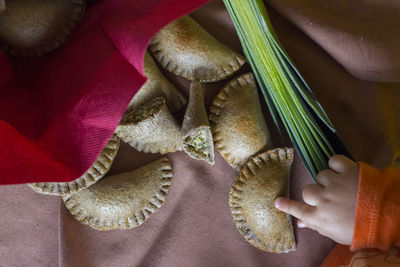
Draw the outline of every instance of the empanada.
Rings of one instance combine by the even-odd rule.
[[[185,114],[182,128],[184,141],[183,146],[184,150],[191,158],[203,160],[214,166],[214,151],[213,140],[207,115],[204,103],[204,98],[202,88],[200,82],[192,82],[190,86],[190,97],[188,106]]]
[[[278,148],[276,149],[263,152],[249,159],[242,169],[232,186],[229,195],[229,204],[234,221],[238,230],[250,244],[262,250],[269,252],[288,252],[295,249],[296,245],[290,216],[278,210],[274,206],[274,202],[277,197],[281,196],[288,197],[289,177],[290,171],[293,159],[293,150],[286,148]]]
[[[92,185],[102,178],[107,173],[110,168],[117,153],[119,148],[120,142],[119,138],[114,134],[99,156],[92,166],[79,178],[73,181],[69,182],[59,183],[57,182],[53,183],[49,182],[45,183],[34,183],[28,184],[33,190],[39,193],[53,195],[63,195],[68,194],[82,190]]]
[[[151,216],[156,210],[162,206],[170,186],[172,177],[172,168],[168,158],[165,157],[135,170],[106,177],[91,187],[80,192],[69,195],[63,197],[64,202],[69,211],[79,221],[97,230],[128,229],[139,226]]]
[[[13,0],[7,2],[6,10],[0,14],[0,47],[3,51],[13,55],[30,56],[40,56],[59,47],[64,44],[78,24],[83,16],[85,9],[85,1],[81,0]]]
[[[188,103],[185,98],[178,90],[175,86],[171,84],[168,80],[161,72],[150,54],[146,52],[144,59],[144,70],[145,74],[148,78],[146,82],[139,90],[131,101],[127,109],[133,111],[137,109],[141,105],[152,100],[156,97],[162,96],[166,101],[169,110],[173,113],[179,110]]]
[[[242,165],[246,162],[249,157],[266,148],[272,148],[270,134],[261,110],[257,89],[253,74],[249,73],[234,79],[222,88],[218,95],[214,98],[212,106],[210,108],[210,119],[211,129],[215,143],[216,148],[225,160],[235,169],[239,171]]]
[[[189,16],[185,16],[172,22],[159,32],[153,39],[149,47],[150,51],[161,64],[165,68],[176,75],[184,77],[192,81],[209,82],[215,82],[226,78],[238,71],[245,61],[244,57],[235,52],[215,39]]]
[[[120,123],[115,132],[124,142],[128,143],[137,150],[149,153],[163,153],[161,154],[182,150],[182,134],[180,126],[176,120],[167,108],[165,99],[162,97],[158,97],[153,100],[139,107],[136,111],[125,113]]]

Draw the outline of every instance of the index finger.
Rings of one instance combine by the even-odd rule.
[[[310,216],[311,216],[315,209],[315,207],[310,206],[304,203],[302,203],[289,199],[281,197],[280,197],[276,199],[274,203],[276,208],[279,210],[289,214],[303,221],[307,222]]]

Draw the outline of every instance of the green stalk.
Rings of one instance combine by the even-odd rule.
[[[270,21],[266,8],[262,0],[223,0],[233,21],[239,37],[246,57],[252,68],[270,112],[276,125],[281,133],[280,127],[283,125],[297,151],[314,180],[321,170],[328,168],[328,159],[335,154],[343,154],[351,158],[331,122],[322,107],[280,43]]]

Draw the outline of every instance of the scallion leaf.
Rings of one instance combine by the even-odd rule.
[[[322,170],[328,168],[328,159],[335,154],[343,154],[351,158],[327,115],[307,84],[280,43],[271,23],[265,6],[262,0],[224,0],[225,5],[234,23],[246,57],[250,64],[270,112],[278,129],[283,125],[297,151],[313,178]]]

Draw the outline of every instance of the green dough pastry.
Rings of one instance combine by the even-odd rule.
[[[287,197],[289,188],[289,176],[293,159],[293,149],[283,148],[278,148],[261,153],[249,159],[242,169],[232,186],[229,195],[229,204],[234,221],[238,230],[250,244],[264,251],[277,253],[288,252],[295,249],[296,245],[290,216],[276,209],[274,205],[275,199],[280,196]]]
[[[129,144],[137,150],[147,153],[159,153],[163,154],[182,150],[182,134],[180,126],[168,109],[165,99],[162,97],[158,97],[153,100],[141,106],[135,111],[125,113],[120,123],[115,132],[121,140]]]
[[[238,77],[229,82],[225,85],[214,99],[212,106],[210,108],[210,120],[211,128],[216,148],[222,156],[235,170],[239,171],[242,166],[248,159],[248,158],[265,149],[272,148],[270,134],[261,110],[256,84],[253,74],[249,73]]]
[[[64,195],[80,191],[94,184],[102,178],[109,170],[119,149],[120,141],[118,137],[115,134],[110,140],[99,156],[91,167],[79,178],[71,182],[57,183],[59,182],[35,183],[28,184],[33,190],[39,193],[53,195]]]
[[[148,79],[145,84],[141,87],[129,104],[127,110],[130,111],[134,111],[141,105],[154,99],[154,98],[162,96],[166,101],[166,103],[170,111],[173,113],[179,110],[184,107],[187,103],[186,99],[178,90],[175,86],[168,81],[168,80],[161,72],[150,54],[146,52],[144,59],[144,72]]]
[[[64,44],[73,32],[83,16],[85,9],[85,1],[81,0],[8,0],[6,10],[0,14],[0,48],[5,52],[13,55],[28,56],[40,56],[57,48]]]
[[[168,158],[164,157],[138,169],[106,177],[94,185],[89,188],[73,194],[69,195],[63,197],[63,201],[70,212],[79,221],[97,230],[129,229],[140,225],[146,221],[155,211],[163,205],[171,183],[172,175],[172,167]]]
[[[201,84],[198,82],[192,82],[190,88],[190,97],[184,118],[182,129],[184,141],[183,146],[184,151],[191,157],[195,159],[203,160],[214,166],[214,151],[213,140],[205,107],[203,93]]]
[[[189,16],[185,16],[169,24],[154,37],[149,47],[150,51],[164,68],[178,76],[186,78],[192,81],[209,82],[213,82],[225,79],[234,74],[245,62],[244,57],[235,52],[215,39]]]

